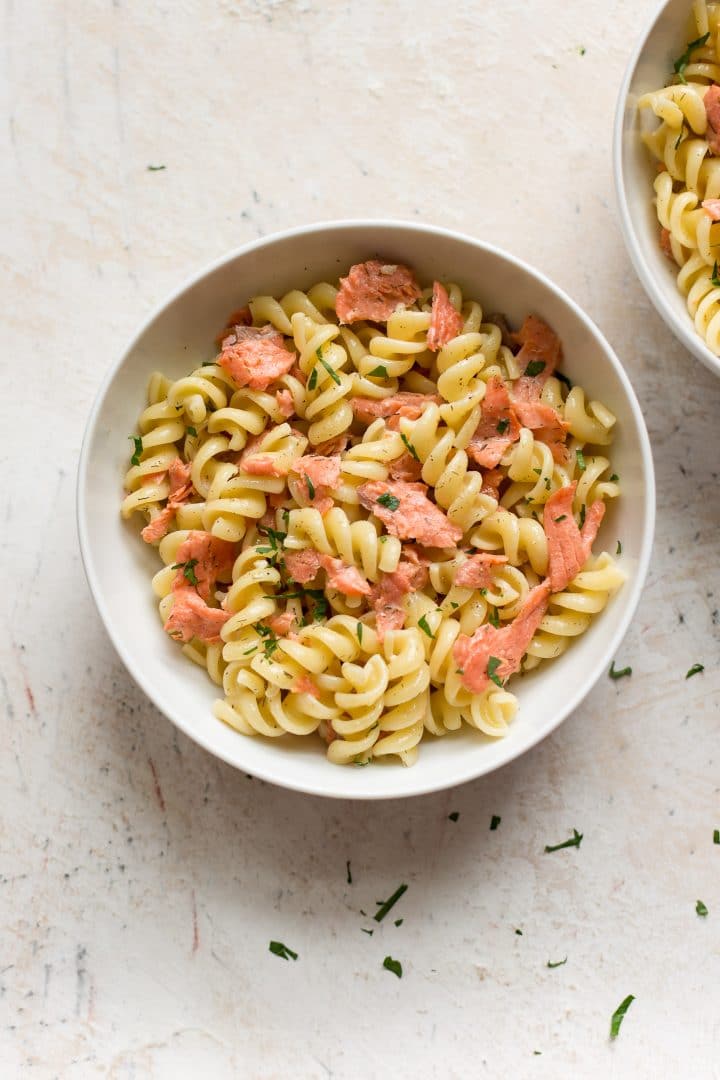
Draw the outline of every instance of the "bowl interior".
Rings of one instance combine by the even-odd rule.
[[[513,758],[551,731],[576,705],[609,664],[635,608],[649,559],[654,511],[652,463],[644,423],[626,375],[593,324],[547,280],[506,255],[461,236],[420,226],[383,223],[343,223],[299,230],[255,244],[223,260],[191,282],[153,316],[106,379],[91,417],[81,459],[78,492],[80,538],[89,581],[109,634],[131,674],[159,708],[187,734],[216,755],[244,770],[287,787],[330,796],[376,798],[416,794],[454,785],[492,770]],[[480,299],[486,312],[501,311],[516,325],[530,311],[547,319],[562,337],[566,372],[618,415],[617,434],[612,453],[613,466],[622,479],[623,498],[609,510],[595,549],[615,552],[617,539],[622,539],[621,564],[629,579],[607,608],[561,658],[513,685],[521,703],[518,715],[505,739],[492,740],[470,731],[424,740],[417,764],[408,770],[397,764],[345,769],[327,763],[319,739],[267,740],[244,737],[215,720],[209,709],[218,692],[203,671],[188,661],[162,631],[149,579],[158,567],[157,552],[140,542],[138,523],[123,523],[118,514],[128,457],[128,437],[144,404],[148,375],[157,368],[176,378],[214,354],[212,341],[229,312],[257,293],[281,294],[292,287],[304,288],[321,279],[334,279],[352,263],[375,255],[413,265],[422,283],[437,278],[457,281],[467,295]]]
[[[656,175],[655,164],[639,135],[645,126],[653,127],[657,122],[651,113],[643,117],[636,104],[642,95],[666,85],[673,70],[673,62],[684,50],[692,29],[689,0],[668,0],[642,36],[629,65],[619,97],[615,133],[615,178],[622,226],[628,250],[640,280],[658,312],[673,332],[691,353],[711,370],[720,375],[720,359],[713,354],[696,331],[683,296],[676,287],[677,269],[661,251],[659,243],[659,226],[654,205],[653,181]]]

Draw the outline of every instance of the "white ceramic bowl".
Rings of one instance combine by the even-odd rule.
[[[654,477],[649,442],[639,406],[623,368],[595,326],[573,302],[543,276],[507,254],[465,236],[421,225],[371,221],[332,223],[301,228],[255,242],[228,255],[185,284],[151,316],[108,373],[90,415],[79,466],[78,513],[80,542],[89,584],[108,633],[131,675],[156,705],[188,736],[228,763],[264,779],[300,791],[333,797],[384,798],[419,794],[450,787],[492,771],[527,750],[560,724],[608,669],[635,610],[647,570],[654,527]],[[588,631],[558,660],[512,684],[521,706],[507,737],[494,741],[470,730],[422,742],[418,763],[410,769],[397,764],[356,768],[328,764],[319,739],[299,739],[292,745],[240,735],[214,718],[210,707],[218,692],[203,670],[189,662],[162,630],[149,580],[158,566],[157,552],[140,541],[137,522],[123,523],[119,514],[123,476],[128,464],[128,438],[144,405],[148,373],[157,368],[176,378],[212,354],[212,341],[229,312],[257,293],[280,294],[292,287],[305,288],[317,280],[334,279],[353,263],[376,255],[413,266],[424,283],[436,278],[457,280],[469,296],[480,298],[486,311],[503,311],[515,325],[534,311],[548,320],[562,338],[567,374],[608,405],[619,419],[611,460],[622,481],[623,497],[609,510],[596,549],[615,550],[617,537],[623,541],[621,564],[629,579]]]
[[[697,333],[688,311],[685,298],[676,285],[677,269],[660,250],[659,227],[655,210],[653,184],[656,174],[653,158],[640,140],[641,122],[637,102],[644,93],[665,86],[673,69],[673,62],[685,49],[691,12],[691,0],[668,0],[649,21],[631,57],[620,91],[616,113],[613,150],[615,183],[621,225],[627,249],[637,274],[655,308],[674,334],[691,353],[713,372],[720,375],[720,358],[716,357]]]

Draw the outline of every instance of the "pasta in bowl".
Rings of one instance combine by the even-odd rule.
[[[618,558],[595,540],[607,507],[638,487],[632,468],[621,480],[612,440],[617,426],[620,452],[639,428],[625,388],[611,385],[609,404],[567,375],[552,305],[529,304],[493,318],[482,293],[466,283],[467,257],[457,276],[391,258],[375,237],[356,260],[299,280],[283,274],[283,287],[255,290],[249,282],[231,297],[236,309],[213,347],[212,332],[185,374],[150,373],[148,400],[132,439],[122,512],[125,520],[140,521],[148,552],[156,546],[162,564],[152,578],[168,646],[200,666],[217,685],[214,705],[197,724],[215,726],[226,757],[260,775],[327,794],[399,794],[427,790],[424,759],[457,741],[450,772],[433,787],[478,774],[518,752],[515,683],[536,683],[533,668],[561,666],[593,632],[622,603],[644,571],[642,551]],[[350,776],[350,781],[300,783],[293,776],[299,743],[304,747],[300,767]],[[413,764],[420,783],[381,779],[399,771],[379,764]],[[407,233],[463,247],[459,237],[407,227]],[[264,771],[243,749],[263,743]],[[522,731],[527,745],[542,735],[543,723]],[[329,771],[321,747],[331,763],[377,768]],[[640,453],[646,522],[648,473]],[[435,744],[418,758],[419,743],[430,738]],[[267,768],[268,753],[278,757],[276,771]],[[616,424],[616,398],[626,415]]]

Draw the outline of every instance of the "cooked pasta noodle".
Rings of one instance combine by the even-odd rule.
[[[673,81],[665,87],[645,94],[639,99],[638,106],[660,122],[651,130],[644,130],[642,138],[657,163],[658,174],[654,179],[655,204],[660,230],[660,243],[665,253],[679,268],[677,282],[697,331],[715,355],[720,355],[720,280],[717,269],[720,250],[720,204],[715,203],[720,197],[720,4],[694,0],[686,48],[680,42]]]
[[[325,742],[331,763],[364,765],[389,759],[412,765],[422,739],[468,727],[491,739],[505,735],[517,712],[517,699],[505,685],[510,675],[560,655],[606,604],[624,576],[609,553],[590,553],[605,503],[621,490],[607,454],[616,420],[608,408],[555,372],[561,345],[549,326],[531,315],[513,338],[455,283],[420,289],[409,269],[370,262],[351,268],[348,278],[275,297],[257,296],[230,321],[215,359],[174,382],[154,372],[126,477],[122,516],[144,515],[143,539],[157,545],[162,565],[152,582],[164,628],[223,691],[213,708],[216,718],[246,736],[315,737]],[[670,95],[658,105],[673,119],[679,106]],[[364,290],[353,285],[357,274],[369,277]],[[495,653],[477,667],[483,649]]]

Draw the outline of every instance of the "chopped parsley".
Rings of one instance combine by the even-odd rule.
[[[533,377],[538,375],[545,369],[546,365],[545,361],[536,360],[530,362],[527,366],[524,373],[527,376]]]
[[[351,864],[349,860],[346,863],[346,878],[347,884],[352,884],[353,882],[351,868]]]
[[[618,474],[614,473],[610,476],[609,481],[611,482],[615,482],[616,484],[619,480]]]
[[[385,507],[392,512],[396,511],[400,505],[400,500],[396,497],[389,493],[386,493],[378,497],[377,503]]]
[[[720,845],[720,829],[715,829],[713,833],[713,843],[716,845]]]
[[[394,921],[394,925],[397,927],[401,926],[403,924],[404,920],[401,918]]]
[[[684,84],[686,85],[685,70],[690,61],[691,55],[694,50],[703,46],[706,44],[710,36],[709,32],[702,36],[688,43],[686,50],[679,58],[674,61],[673,68],[679,79]]]
[[[584,525],[586,516],[586,504],[582,503],[579,516],[579,525],[581,529]]]
[[[365,933],[370,936],[372,936],[375,930],[371,929],[361,928],[361,931]]]
[[[498,422],[496,430],[500,435],[504,434],[508,427],[510,422],[508,418],[503,418]]]
[[[410,454],[415,460],[419,462],[420,460],[416,450],[412,443],[410,442],[405,434],[401,433],[401,439]]]
[[[630,1006],[635,999],[634,995],[631,994],[626,997],[614,1012],[611,1019],[610,1038],[615,1039],[619,1033],[620,1028],[626,1014]]]
[[[454,822],[457,822],[459,818],[459,812],[455,811],[453,812],[452,812],[448,815],[448,819]]]
[[[256,651],[257,651],[258,646],[254,645],[249,649],[245,651],[242,655],[245,656],[250,655]]]
[[[516,928],[515,930],[515,934],[519,936],[523,936],[523,931],[520,929]]]
[[[556,371],[555,376],[558,380],[567,386],[568,390],[570,390],[574,387],[568,376],[563,373]]]
[[[170,568],[175,569],[182,569],[184,578],[193,586],[197,587],[199,583],[194,571],[194,567],[198,564],[198,558],[193,558],[184,563],[175,564]]]
[[[718,264],[715,260],[711,277],[711,284],[717,287],[720,287],[720,278],[718,274]]]
[[[370,377],[377,377],[386,378],[388,374],[386,367],[379,365],[367,374]]]
[[[422,629],[425,634],[433,640],[434,636],[428,624],[425,616],[423,615],[418,621],[418,625],[420,629]]]
[[[408,885],[403,883],[396,890],[388,899],[383,902],[378,902],[380,905],[378,910],[373,917],[376,922],[380,922],[390,911],[402,896],[408,890]]]
[[[546,966],[550,969],[553,969],[562,966],[567,963],[567,955],[562,961],[554,962],[548,961]]]
[[[319,361],[336,384],[341,386],[341,380],[337,373],[327,361],[322,357],[320,349],[315,352]]]
[[[395,974],[398,978],[402,978],[402,966],[400,961],[394,959],[389,955],[385,957],[383,964],[383,968]]]
[[[586,47],[581,45],[582,46],[578,46],[578,51],[580,56],[584,56],[586,53]]]
[[[310,476],[306,474],[305,479],[309,497],[312,501],[315,497],[315,488]]]
[[[496,831],[501,822],[501,817],[497,815],[493,815],[491,819],[490,827],[490,831]]]
[[[493,608],[488,614],[488,621],[494,628],[498,629],[500,625],[499,615],[497,607],[493,607]]]
[[[488,661],[487,670],[487,675],[489,679],[499,687],[503,689],[503,683],[496,673],[497,669],[503,661],[497,657],[491,656]]]
[[[698,916],[705,917],[708,915],[708,908],[702,900],[697,900],[695,909]]]
[[[269,946],[269,951],[275,955],[286,960],[290,959],[297,960],[299,955],[291,949],[280,942],[274,941],[270,941]]]
[[[561,522],[567,518],[567,514],[564,514],[553,520],[556,524],[557,523]]]
[[[696,663],[690,668],[686,674],[685,679],[688,679],[693,676],[704,671],[704,664]]]
[[[614,660],[611,664],[608,674],[611,679],[615,680],[632,675],[632,667],[630,666],[620,669],[615,669],[615,663]]]
[[[195,427],[193,426],[188,426],[187,429],[187,433],[193,437],[197,437],[197,431]]]
[[[362,643],[363,633],[363,623],[358,621],[356,628],[357,637],[360,644]]]
[[[318,375],[317,368],[318,367],[314,366],[310,374],[307,385],[308,390],[312,391],[316,388]]]
[[[579,847],[583,838],[583,834],[578,833],[576,829],[573,829],[573,837],[568,839],[563,842],[556,845],[546,845],[544,849],[545,853],[551,853],[565,848],[574,847]]]
[[[162,171],[166,169],[166,165],[162,164],[163,165],[149,165],[146,167],[147,171],[153,172],[158,171]]]
[[[586,464],[584,456],[582,450],[578,449],[576,452],[576,459],[579,472],[584,472],[586,469]]]
[[[279,641],[269,626],[259,623],[255,628],[258,634],[264,639],[262,643],[264,651],[265,658],[271,660],[273,654],[277,649],[279,645]]]
[[[141,436],[129,435],[128,438],[134,442],[134,451],[130,460],[133,466],[138,466],[140,463],[140,455],[143,451],[143,444]]]
[[[617,541],[616,551],[616,555],[621,555],[622,553],[622,544],[620,540]]]

